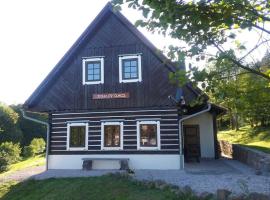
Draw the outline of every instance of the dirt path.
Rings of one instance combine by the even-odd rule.
[[[45,171],[45,166],[34,166],[36,167],[31,167],[16,171],[3,176],[0,176],[0,184],[3,183],[11,181],[22,181],[27,179],[34,175],[40,174],[41,173]]]

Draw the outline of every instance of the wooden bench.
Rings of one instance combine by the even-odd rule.
[[[129,158],[82,158],[83,162],[82,169],[85,170],[92,170],[92,165],[93,161],[119,161],[120,166],[120,170],[129,170],[129,164],[128,166]]]

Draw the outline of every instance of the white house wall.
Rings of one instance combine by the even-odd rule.
[[[214,158],[215,156],[214,139],[213,122],[213,118],[211,114],[209,113],[204,113],[202,114],[186,120],[182,123],[185,125],[199,125],[200,137],[201,157],[204,158]]]
[[[182,157],[178,154],[179,155],[164,155],[160,154],[156,155],[148,154],[136,155],[49,155],[48,164],[48,169],[82,169],[82,158],[129,158],[129,167],[132,169],[153,169],[164,170],[171,169],[176,170],[180,169],[183,165],[183,161]],[[120,169],[119,161],[110,161],[93,161],[93,169]]]

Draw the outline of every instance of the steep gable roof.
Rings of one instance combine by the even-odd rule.
[[[106,5],[81,35],[62,58],[56,65],[53,69],[41,83],[27,100],[24,104],[24,107],[28,108],[29,107],[35,105],[46,91],[51,86],[67,65],[70,60],[71,60],[73,55],[82,47],[89,37],[93,36],[97,30],[102,24],[110,14],[114,14],[120,21],[126,27],[139,39],[146,45],[153,54],[157,56],[157,57],[170,71],[174,72],[176,68],[175,67],[170,60],[161,53],[143,34],[138,31],[136,27],[123,16],[119,11],[115,11],[112,6],[111,3],[107,3]]]

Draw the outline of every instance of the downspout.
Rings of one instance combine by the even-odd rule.
[[[211,105],[212,104],[208,103],[208,107],[205,109],[201,111],[188,116],[184,117],[179,120],[179,137],[180,151],[180,155],[183,155],[183,151],[182,153],[184,143],[183,136],[182,131],[183,133],[183,123],[181,123],[185,120],[201,114],[206,112],[210,111],[211,107]],[[182,165],[181,169],[184,169],[184,161],[180,162],[182,163]],[[183,158],[182,156],[180,159]]]
[[[22,109],[19,110],[21,111],[23,118],[24,118],[31,121],[41,124],[46,126],[47,131],[46,144],[46,170],[48,170],[48,159],[49,143],[49,123],[33,118],[25,115],[25,111]]]

